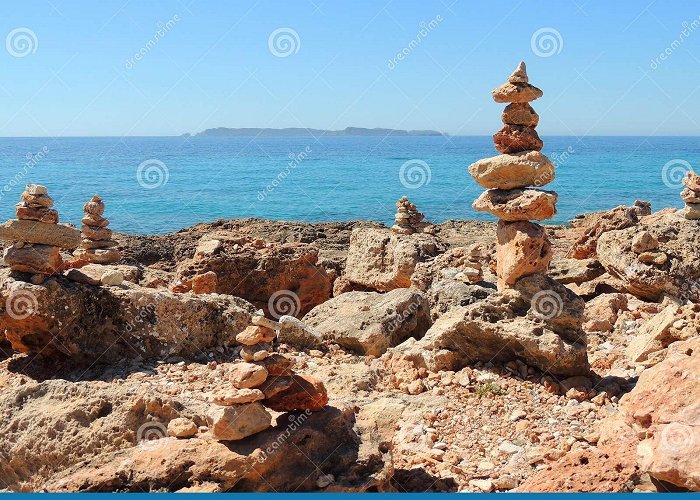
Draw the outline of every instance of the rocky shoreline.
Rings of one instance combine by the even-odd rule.
[[[112,234],[122,261],[111,264],[89,263],[57,273],[34,285],[31,274],[0,268],[2,360],[0,364],[0,486],[9,491],[668,491],[700,489],[696,456],[700,446],[700,397],[698,291],[700,270],[692,253],[700,238],[699,223],[670,208],[652,213],[647,203],[638,203],[576,218],[570,226],[544,226],[552,251],[547,289],[562,298],[551,317],[535,309],[532,297],[545,283],[537,272],[518,281],[511,291],[497,292],[495,223],[452,221],[434,225],[422,220],[417,231],[402,235],[374,222],[300,223],[255,219],[214,221],[162,236]],[[581,324],[587,340],[582,351],[563,341],[571,324]],[[255,408],[250,421],[236,433],[220,422],[238,422],[239,406]],[[289,367],[304,378],[292,392]],[[270,375],[258,381],[254,363],[262,363]],[[570,306],[569,293],[581,297],[581,307]],[[265,387],[280,380],[278,397]],[[277,373],[265,359],[288,366]],[[104,275],[120,274],[123,280],[103,282]],[[547,336],[553,327],[561,338]]]

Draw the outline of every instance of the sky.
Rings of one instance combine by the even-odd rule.
[[[487,135],[499,128],[502,106],[492,101],[490,91],[504,81],[521,59],[527,62],[530,82],[542,89],[545,96],[532,104],[540,115],[540,135],[700,135],[700,4],[694,1],[503,0],[499,2],[439,0],[354,0],[350,3],[331,0],[266,1],[174,0],[169,1],[107,0],[96,2],[68,0],[26,0],[0,4],[0,95],[0,136],[121,136],[178,135],[214,127],[303,127],[338,130],[348,126],[438,130],[454,135]]]

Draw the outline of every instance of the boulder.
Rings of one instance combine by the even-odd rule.
[[[671,345],[665,359],[656,365],[642,372],[634,388],[621,399],[619,413],[607,419],[601,429],[600,444],[619,447],[621,437],[631,437],[633,442],[628,448],[637,452],[638,464],[642,471],[647,473],[657,480],[666,482],[691,491],[700,491],[700,461],[696,460],[700,452],[700,339],[696,338]]]
[[[553,163],[543,154],[538,151],[525,151],[512,154],[504,154],[493,157],[481,159],[469,166],[468,170],[470,174],[479,185],[485,188],[494,188],[507,190],[532,186],[540,187],[546,185],[554,179],[555,172]]]
[[[264,405],[275,411],[284,412],[302,410],[317,411],[322,409],[328,402],[328,397],[326,389],[323,383],[310,375],[297,374],[290,377],[289,386],[285,389],[270,396],[262,402]]]
[[[608,273],[620,280],[631,294],[644,299],[658,300],[664,293],[697,301],[700,297],[700,261],[696,257],[694,249],[700,248],[700,233],[696,222],[687,220],[674,211],[662,211],[641,219],[638,225],[617,230],[607,231],[599,237],[597,245],[598,258]],[[633,247],[634,237],[641,232],[646,232],[659,243],[655,255],[665,255],[664,259],[641,260]]]
[[[12,219],[0,225],[0,239],[7,241],[20,241],[38,244],[55,246],[66,249],[72,249],[76,248],[80,245],[81,239],[80,231],[68,225],[39,222],[32,220],[24,220]]]
[[[478,284],[468,284],[458,280],[452,279],[440,279],[434,281],[428,290],[427,295],[430,306],[430,311],[431,319],[434,321],[454,307],[463,307],[477,302],[484,299],[496,292],[496,287],[492,284],[488,283]]]
[[[217,276],[215,292],[244,298],[259,308],[278,317],[283,314],[300,316],[331,297],[332,277],[318,264],[318,248],[304,243],[272,243],[226,231],[208,233],[199,243],[194,256],[179,263],[177,267],[177,279],[191,286],[195,276],[212,272]],[[293,299],[287,304],[272,303],[271,297],[277,297],[281,293]],[[213,289],[208,282],[206,290]]]
[[[8,307],[0,312],[0,325],[14,349],[29,353],[39,353],[43,356],[66,355],[80,361],[108,363],[129,356],[162,358],[173,355],[192,358],[207,350],[236,344],[235,335],[246,327],[255,309],[252,305],[237,297],[182,294],[142,287],[129,283],[121,287],[96,287],[70,281],[62,276],[50,278],[39,286],[14,279],[6,268],[0,271],[0,302],[14,305],[14,310]]]
[[[272,417],[258,401],[252,403],[231,405],[231,406],[212,406],[207,414],[207,421],[209,425],[209,429],[213,438],[220,441],[231,441],[240,440],[269,428],[271,424]]]
[[[474,202],[472,206],[475,210],[488,212],[505,221],[513,221],[544,220],[552,218],[556,213],[557,194],[552,191],[546,191],[531,189],[518,189],[508,190],[492,189],[483,192]]]
[[[497,228],[496,254],[498,283],[499,289],[512,285],[521,277],[537,273],[546,273],[552,258],[552,251],[545,228],[537,224],[528,221],[512,222],[499,221]]]
[[[456,370],[479,361],[488,362],[494,361],[505,362],[518,359],[545,372],[558,376],[588,375],[589,371],[585,334],[581,329],[581,318],[584,307],[584,301],[562,285],[542,274],[521,278],[515,288],[494,294],[481,301],[466,307],[454,307],[436,321],[421,340],[416,341],[410,340],[385,354],[383,359],[390,369],[394,363],[410,362],[417,368],[425,368],[431,371]]]
[[[304,323],[317,332],[325,342],[333,342],[363,355],[380,356],[391,346],[395,346],[410,337],[421,337],[427,330],[430,324],[429,305],[426,296],[421,292],[409,289],[396,289],[384,294],[373,292],[349,292],[333,298],[309,312],[303,319]]]
[[[398,235],[387,229],[361,228],[353,230],[348,251],[344,277],[354,283],[379,291],[388,291],[398,288],[407,288],[411,286],[411,277],[418,263],[425,261],[439,253],[441,249],[436,238],[427,234]]]
[[[677,318],[679,308],[676,304],[671,304],[657,314],[643,325],[627,347],[626,353],[629,359],[635,362],[645,361],[650,354],[660,351],[665,348],[677,339],[671,333],[671,329]]]
[[[317,349],[323,346],[323,342],[320,334],[300,320],[291,316],[281,316],[279,319],[280,326],[277,338],[279,342],[302,349]]]

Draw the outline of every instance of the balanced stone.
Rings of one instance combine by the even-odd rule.
[[[686,203],[685,207],[682,213],[685,218],[689,220],[700,220],[700,204],[694,203]]]
[[[215,406],[208,411],[207,416],[207,420],[211,434],[216,440],[239,440],[262,431],[270,427],[272,419],[272,417],[259,402],[254,402],[250,403],[230,406]]]
[[[554,180],[554,166],[548,157],[538,151],[526,151],[513,154],[505,154],[479,160],[468,167],[469,173],[480,186],[487,188],[512,189],[533,186],[542,186]]]
[[[498,286],[501,290],[516,283],[522,277],[537,273],[546,274],[552,258],[552,249],[545,228],[537,224],[526,221],[513,222],[499,221],[497,227],[497,236],[496,251]]]
[[[507,124],[493,136],[495,146],[498,151],[502,153],[514,153],[533,150],[538,151],[542,149],[543,143],[536,131],[533,127]]]
[[[539,116],[531,106],[527,103],[511,103],[503,110],[501,117],[504,124],[525,126],[532,127],[537,127],[539,120]]]
[[[109,221],[103,217],[105,206],[104,202],[98,195],[94,195],[83,207],[85,214],[82,220],[83,224],[81,228],[83,239],[81,243],[81,248],[73,255],[83,261],[94,263],[106,264],[118,262],[121,257],[120,251],[112,247],[118,246],[118,243],[112,239],[113,234],[112,230],[107,228]]]
[[[526,67],[525,62],[521,61],[514,72],[508,77],[507,81],[511,83],[528,83],[529,79],[526,71]]]
[[[4,260],[6,264],[10,266],[12,270],[17,271],[38,274],[53,274],[60,270],[62,263],[60,252],[58,247],[49,245],[31,244],[16,243],[5,249],[4,256]]]
[[[81,220],[82,223],[89,226],[103,227],[107,227],[109,225],[109,221],[103,217],[90,214],[86,214]]]
[[[512,83],[508,82],[491,91],[494,100],[499,103],[504,103],[508,102],[513,103],[524,103],[534,101],[543,95],[542,91],[529,83],[521,82]]]
[[[85,238],[81,240],[80,248],[87,249],[100,249],[111,248],[119,245],[117,241],[111,240],[93,240]]]
[[[85,203],[83,208],[85,213],[97,216],[101,216],[104,212],[105,206],[103,201],[98,195],[94,195],[89,201]]]
[[[681,197],[685,203],[695,203],[697,204],[700,203],[700,192],[693,191],[689,188],[684,188],[681,192]]]
[[[260,389],[243,389],[230,388],[218,391],[213,395],[213,399],[216,404],[224,406],[230,406],[228,405],[249,403],[261,400],[265,398],[265,394]]]
[[[395,225],[391,228],[393,232],[400,234],[412,234],[416,232],[418,228],[417,227],[424,219],[424,214],[417,211],[416,205],[410,202],[405,195],[396,202],[397,212],[395,216]]]
[[[31,207],[37,207],[51,208],[53,205],[53,199],[46,194],[31,194],[26,191],[22,193],[21,198],[24,202]]]
[[[472,206],[476,210],[490,213],[505,221],[549,220],[556,212],[556,204],[558,196],[555,192],[532,189],[516,189],[508,190],[492,189],[484,192],[475,201]]]
[[[121,255],[118,250],[109,248],[101,248],[91,249],[79,248],[73,255],[88,262],[100,264],[107,264],[116,262],[120,259]]]
[[[103,227],[86,225],[84,224],[81,228],[84,237],[93,240],[107,240],[111,239],[112,235],[112,230]]]
[[[48,194],[48,190],[46,186],[35,184],[27,184],[24,191],[29,194],[32,195],[46,195]]]
[[[690,171],[688,171],[685,178],[683,180],[684,185],[691,190],[696,192],[700,192],[700,175]]]
[[[16,214],[18,219],[23,220],[32,220],[40,222],[54,224],[58,223],[59,218],[58,215],[58,211],[50,208],[29,206],[26,202],[22,202],[16,205]]]
[[[0,225],[0,239],[11,241],[19,241],[54,246],[67,249],[74,249],[80,245],[80,232],[73,228],[65,225],[40,222],[32,220],[22,220],[12,219]]]
[[[251,346],[263,342],[272,342],[276,336],[275,330],[261,326],[249,326],[243,330],[243,331],[236,335],[236,341],[247,346]]]

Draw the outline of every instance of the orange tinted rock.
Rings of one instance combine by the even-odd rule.
[[[309,375],[293,375],[292,382],[289,388],[264,401],[266,406],[276,411],[280,411],[309,410],[313,411],[320,410],[327,404],[328,400],[326,389],[322,382]]]
[[[192,277],[192,291],[197,294],[211,293],[215,293],[217,288],[217,277],[216,273],[210,271],[205,273],[196,275]]]
[[[502,289],[513,284],[521,277],[537,273],[546,273],[552,257],[552,250],[544,227],[537,224],[525,221],[517,222],[511,222],[499,221],[497,228],[497,241],[496,250],[498,285]]]

